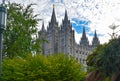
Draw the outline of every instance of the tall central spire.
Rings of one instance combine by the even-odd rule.
[[[54,4],[53,5],[53,10],[51,20],[51,22],[56,22],[56,17],[55,13]]]

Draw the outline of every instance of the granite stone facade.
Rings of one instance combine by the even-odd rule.
[[[75,41],[74,29],[73,31],[72,26],[69,19],[68,20],[67,10],[65,10],[65,15],[63,21],[62,19],[62,23],[59,27],[57,20],[56,19],[55,9],[53,7],[53,11],[52,14],[51,19],[47,27],[47,30],[45,30],[44,23],[43,21],[42,29],[39,32],[39,39],[44,39],[48,41],[47,43],[45,42],[41,44],[42,50],[41,48],[41,53],[44,55],[52,54],[57,53],[62,53],[73,56],[74,57],[78,60],[79,63],[86,64],[86,61],[85,61],[88,55],[93,51],[96,46],[100,44],[100,42],[97,36],[97,35],[96,31],[95,31],[92,42],[92,45],[90,45],[88,39],[86,35],[85,27],[83,27],[83,31],[81,39],[79,44],[78,45]]]

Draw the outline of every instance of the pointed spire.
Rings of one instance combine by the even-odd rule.
[[[98,40],[97,34],[95,29],[93,40]]]
[[[97,38],[96,30],[95,29],[94,37]]]
[[[88,46],[89,44],[88,38],[86,36],[85,27],[83,27],[83,31],[82,36],[80,43],[80,45],[84,46]]]
[[[42,23],[42,27],[41,31],[46,32],[44,25],[44,20]]]
[[[82,37],[85,38],[86,38],[85,26],[84,28],[83,26],[83,32]]]
[[[100,44],[100,42],[97,36],[96,29],[95,31],[92,43],[93,46],[95,46],[99,44]]]
[[[56,17],[55,13],[54,4],[53,5],[53,10],[51,20],[51,22],[56,22]]]
[[[44,25],[44,20],[42,23],[42,30],[45,30]]]
[[[66,11],[65,9],[65,14],[64,21],[68,21],[67,9]]]

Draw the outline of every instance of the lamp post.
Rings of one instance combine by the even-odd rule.
[[[0,6],[0,81],[2,81],[2,76],[1,78],[2,74],[2,44],[3,42],[2,43],[3,39],[3,33],[6,27],[6,18],[7,14],[6,16],[7,12],[6,7],[4,5],[5,1],[3,0],[1,5]]]

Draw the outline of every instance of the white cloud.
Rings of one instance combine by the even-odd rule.
[[[79,33],[75,32],[75,39],[77,44],[79,44],[81,36],[83,35],[81,34],[77,34]]]
[[[119,17],[120,11],[120,0],[64,0],[65,4],[55,3],[55,9],[58,22],[61,23],[62,20],[64,16],[64,12],[66,12],[63,10],[67,9],[68,13],[69,19],[74,18],[83,19],[87,19],[91,21],[91,24],[89,26],[91,31],[94,31],[96,29],[98,34],[102,34],[104,36],[100,36],[100,39],[101,43],[108,42],[109,38],[110,40],[110,35],[109,37],[108,33],[112,33],[112,30],[109,29],[109,26],[113,23],[118,24],[116,25],[120,24],[120,15]],[[40,13],[40,18],[43,18],[45,22],[46,24],[47,22],[46,26],[48,25],[48,21],[50,21],[51,13],[52,15],[52,5],[49,1],[51,0],[10,0],[11,2],[15,1],[16,2],[27,4],[32,3],[36,3],[39,5],[35,7],[35,13]],[[81,34],[75,33],[75,38],[77,42],[79,42]],[[88,38],[91,40],[93,39],[89,36]],[[115,31],[120,30],[120,28],[116,28],[118,29]],[[120,33],[118,33],[119,34],[120,36]]]

